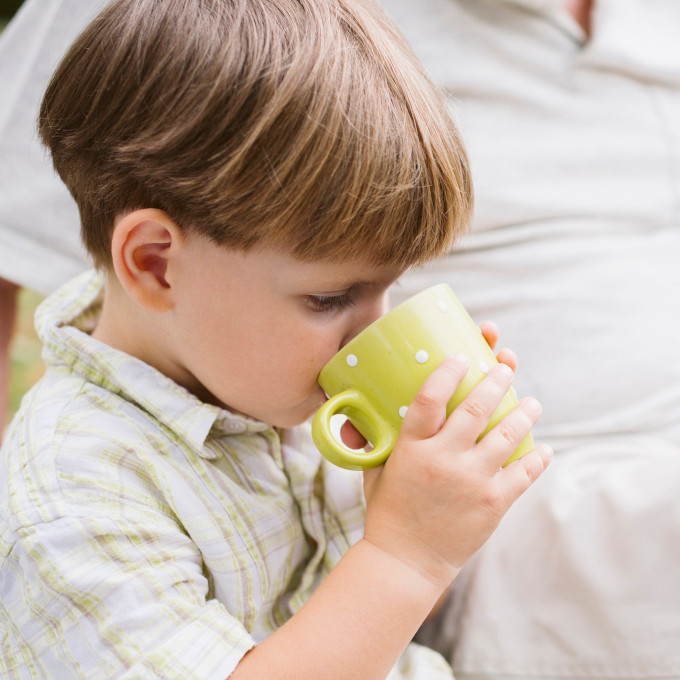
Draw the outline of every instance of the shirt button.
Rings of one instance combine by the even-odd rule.
[[[236,421],[229,421],[225,423],[225,427],[226,431],[234,434],[238,433],[242,433],[246,431],[247,427],[244,423]]]

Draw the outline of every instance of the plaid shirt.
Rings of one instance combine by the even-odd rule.
[[[73,280],[43,303],[36,316],[48,373],[26,397],[11,427],[0,458],[0,677],[44,680],[48,678],[225,680],[248,650],[293,616],[352,543],[362,535],[364,512],[360,476],[325,463],[314,449],[306,426],[280,433],[269,426],[204,403],[149,366],[90,337],[101,303],[102,278],[89,272]],[[451,671],[435,652],[411,645],[389,678],[451,678]]]

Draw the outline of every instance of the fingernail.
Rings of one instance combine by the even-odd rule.
[[[510,367],[505,364],[501,363],[500,363],[496,365],[495,369],[509,377],[513,377],[514,376],[514,372]]]
[[[455,353],[450,356],[451,360],[461,364],[465,366],[469,366],[469,361],[468,357],[464,354],[460,353]]]
[[[522,400],[523,405],[526,410],[533,414],[537,416],[542,413],[542,406],[534,397],[529,397]]]
[[[553,460],[554,456],[554,451],[550,446],[545,444],[540,444],[539,448],[541,452],[542,456],[547,463],[549,463]]]

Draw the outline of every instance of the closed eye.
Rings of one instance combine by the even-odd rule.
[[[341,310],[351,306],[354,302],[351,289],[341,294],[333,295],[308,295],[307,298],[308,303],[313,310],[319,312],[327,312]]]

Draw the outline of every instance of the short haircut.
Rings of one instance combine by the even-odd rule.
[[[112,229],[117,217],[139,208],[162,208],[183,230],[201,233],[221,245],[244,251],[260,245],[275,247],[303,261],[363,258],[373,263],[410,267],[444,253],[467,225],[472,209],[472,188],[466,153],[441,96],[393,24],[372,0],[115,0],[86,28],[60,63],[43,98],[38,129],[58,172],[78,204],[84,244],[99,267],[109,267]]]

